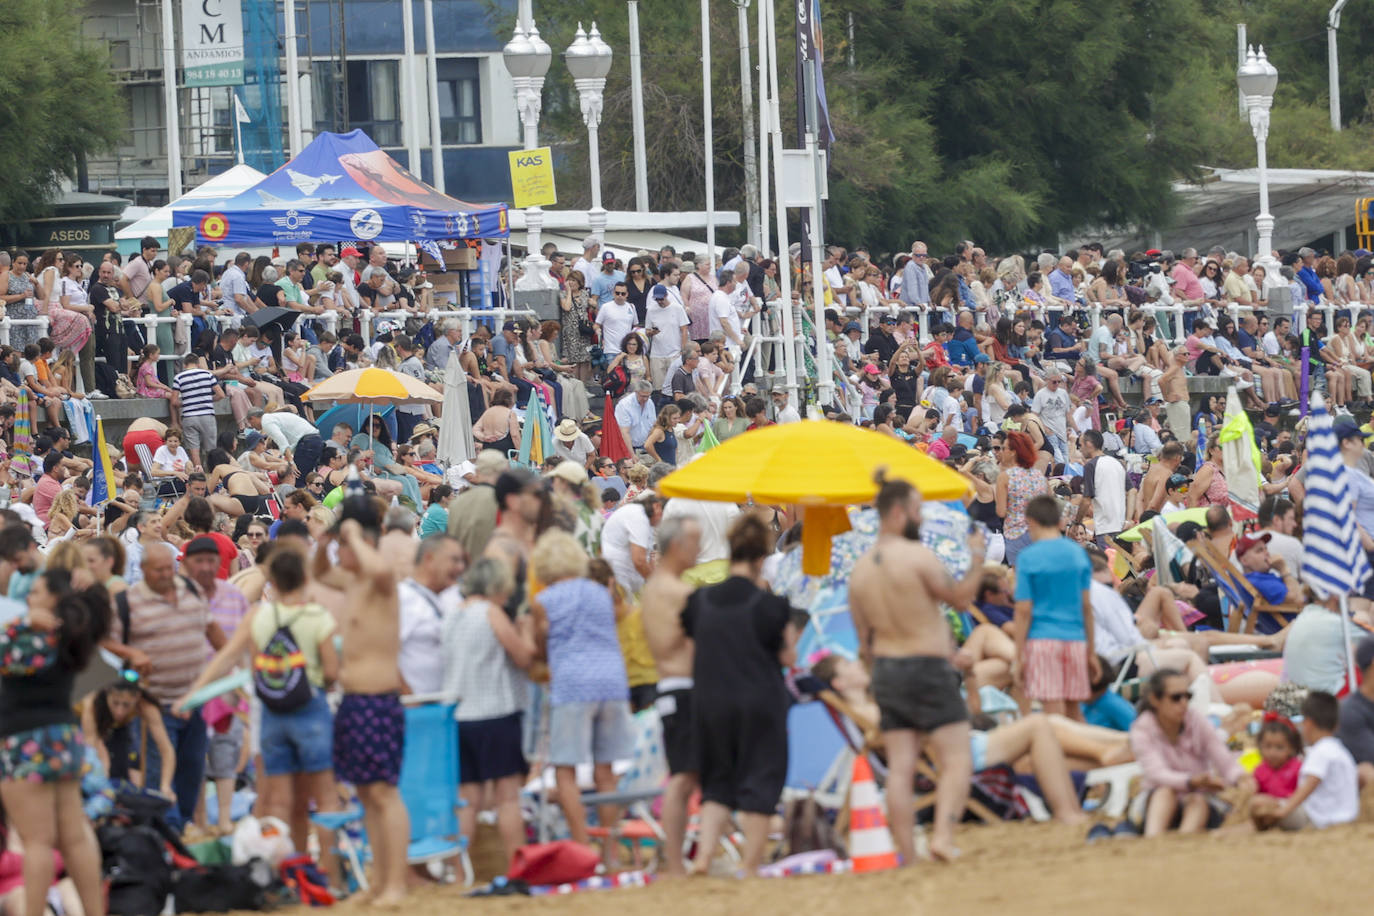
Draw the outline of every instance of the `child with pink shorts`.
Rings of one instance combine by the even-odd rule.
[[[1092,650],[1094,619],[1089,594],[1092,566],[1084,547],[1062,535],[1059,504],[1052,496],[1037,496],[1028,503],[1025,512],[1032,543],[1017,555],[1014,618],[1016,651],[1012,670],[1014,687],[1028,700],[1039,700],[1045,713],[1059,713],[1081,720],[1080,703],[1091,697],[1090,683],[1098,676],[1098,662]]]

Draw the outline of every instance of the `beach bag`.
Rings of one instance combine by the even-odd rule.
[[[130,825],[108,824],[96,831],[102,858],[102,871],[108,882],[107,912],[113,916],[159,916],[164,910],[167,897],[172,888],[172,869],[168,859],[163,836],[153,827],[141,824]]]
[[[118,372],[115,381],[115,387],[116,397],[120,399],[138,398],[138,393],[136,388],[126,373]]]
[[[337,901],[329,889],[327,880],[322,872],[309,855],[298,855],[281,862],[280,869],[282,879],[287,887],[294,891],[300,902],[313,906],[331,906]]]
[[[269,893],[277,881],[270,866],[262,860],[253,860],[244,865],[199,866],[178,870],[172,879],[172,893],[175,913],[221,912],[262,910],[268,907]]]
[[[308,677],[306,659],[288,623],[284,625],[279,620],[279,603],[272,604],[276,629],[263,648],[253,655],[253,681],[256,694],[268,710],[282,714],[294,712],[309,703],[313,696],[313,689]]]
[[[250,816],[240,821],[236,826],[231,840],[231,861],[236,865],[245,865],[254,860],[260,859],[275,867],[292,856],[295,851],[291,841],[289,826],[278,818],[269,816],[261,818]]]
[[[522,847],[514,853],[507,877],[512,880],[522,880],[531,885],[553,885],[574,883],[592,877],[601,861],[598,853],[590,847],[568,840],[563,840],[541,844],[530,844]]]
[[[605,393],[615,399],[620,398],[628,389],[630,380],[628,372],[623,362],[607,373],[603,379],[602,386]]]
[[[833,824],[819,804],[812,798],[798,798],[785,803],[783,836],[785,840],[785,851],[788,856],[824,850],[834,851],[842,859],[845,855],[845,846],[836,834]]]
[[[103,362],[96,362],[94,368],[94,377],[97,389],[110,398],[119,398],[118,381],[118,372],[111,364]]]

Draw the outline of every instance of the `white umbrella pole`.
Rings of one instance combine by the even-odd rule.
[[[1358,689],[1355,664],[1353,652],[1351,626],[1349,616],[1348,595],[1342,593],[1339,597],[1339,605],[1342,628],[1342,636],[1349,689],[1352,693]]]

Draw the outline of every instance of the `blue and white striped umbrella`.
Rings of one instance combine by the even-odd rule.
[[[1303,503],[1303,537],[1304,557],[1301,576],[1321,597],[1344,596],[1360,591],[1371,574],[1371,567],[1356,529],[1352,500],[1346,477],[1346,466],[1341,458],[1331,416],[1326,410],[1319,394],[1314,394],[1308,423],[1306,496]]]

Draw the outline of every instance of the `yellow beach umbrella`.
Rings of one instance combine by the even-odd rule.
[[[846,506],[871,501],[876,495],[875,473],[880,467],[888,478],[910,481],[927,499],[942,500],[962,498],[971,486],[962,476],[898,439],[842,423],[821,420],[770,426],[733,437],[660,481],[658,489],[665,496],[706,500],[798,505],[803,511],[803,571],[812,576],[828,572],[830,537],[849,529]]]
[[[432,387],[414,378],[391,370],[371,367],[342,372],[314,386],[301,395],[303,400],[330,401],[341,403],[388,404],[427,402],[441,403],[444,397]]]

